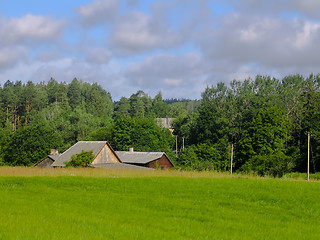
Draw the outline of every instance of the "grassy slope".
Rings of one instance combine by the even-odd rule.
[[[0,239],[320,239],[320,205],[319,196],[320,184],[316,182],[306,182],[263,179],[225,178],[148,177],[136,178],[119,178],[63,177],[0,177]]]

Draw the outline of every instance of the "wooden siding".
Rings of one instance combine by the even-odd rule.
[[[112,151],[108,146],[109,145],[105,145],[102,149],[98,154],[92,163],[93,164],[110,163],[118,163],[119,161],[118,159]]]
[[[147,165],[149,168],[166,169],[171,169],[173,166],[166,156],[167,155],[162,155],[162,157],[161,158],[151,162]]]

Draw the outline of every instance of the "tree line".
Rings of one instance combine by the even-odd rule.
[[[176,101],[170,104],[165,103],[160,92],[153,98],[142,91],[133,94],[128,98],[123,97],[117,102],[113,102],[110,94],[96,83],[91,84],[74,78],[69,84],[62,82],[58,82],[54,79],[50,79],[47,83],[43,82],[36,84],[30,81],[24,84],[20,81],[12,82],[8,80],[0,89],[0,165],[32,165],[50,153],[50,149],[58,149],[61,153],[79,140],[108,140],[116,150],[128,150],[130,146],[139,151],[165,151],[171,154],[174,141],[170,130],[159,127],[155,118],[162,117],[172,117],[194,111],[200,101]]]
[[[320,75],[305,77],[298,75],[291,75],[280,80],[267,76],[258,76],[241,81],[235,80],[228,84],[221,82],[216,85],[207,87],[203,92],[200,100],[176,99],[163,99],[160,91],[154,98],[140,90],[128,98],[123,97],[117,102],[113,101],[110,94],[97,84],[86,83],[75,78],[69,84],[51,79],[46,83],[42,82],[36,84],[30,81],[26,83],[7,81],[0,89],[1,110],[0,115],[0,165],[32,165],[48,154],[51,148],[55,148],[62,152],[79,140],[108,140],[115,150],[127,150],[131,147],[138,151],[166,151],[179,168],[202,170],[229,171],[231,150],[234,149],[234,170],[248,173],[252,172],[262,175],[280,176],[288,172],[295,171],[306,172],[307,132],[311,132],[311,168],[315,173],[320,167],[320,134],[319,130],[320,112]],[[173,135],[166,129],[158,126],[157,119],[167,117],[175,118]],[[175,159],[175,136],[178,136],[179,156]]]
[[[221,82],[215,86],[207,87],[202,94],[201,104],[194,114],[179,117],[175,124],[175,134],[185,138],[186,146],[179,156],[179,164],[187,168],[196,169],[210,169],[225,171],[231,168],[230,162],[231,146],[234,145],[234,168],[239,171],[248,173],[252,172],[263,175],[281,176],[285,173],[293,171],[305,172],[307,165],[307,132],[312,133],[311,150],[312,159],[311,168],[314,173],[320,169],[320,90],[320,75],[311,75],[306,78],[299,75],[293,76],[287,76],[281,80],[267,76],[258,76],[254,79],[248,79],[244,81],[233,80],[229,86]]]

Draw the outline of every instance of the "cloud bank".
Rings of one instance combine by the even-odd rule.
[[[38,81],[47,81],[52,77],[59,81],[69,82],[75,77],[90,82],[97,82],[109,92],[115,100],[128,96],[140,89],[152,95],[162,91],[165,98],[199,98],[206,86],[215,84],[221,81],[229,82],[235,79],[241,80],[260,74],[281,78],[289,74],[299,74],[306,75],[319,72],[320,58],[318,58],[320,34],[320,2],[315,0],[300,1],[296,0],[270,1],[238,0],[240,1],[204,0],[195,1],[191,0],[156,0],[152,2],[141,0],[95,0],[81,1],[69,10],[70,14],[63,16],[55,14],[62,5],[57,4],[57,10],[49,14],[44,9],[42,13],[26,11],[18,16],[4,12],[0,16],[0,84],[7,80]]]

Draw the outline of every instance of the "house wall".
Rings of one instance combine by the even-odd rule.
[[[150,168],[155,168],[164,169],[168,169],[173,168],[173,166],[166,156],[164,155],[163,154],[161,158],[151,162],[147,165]]]
[[[98,155],[97,156],[92,163],[92,164],[105,163],[118,163],[119,161],[115,155],[112,151],[108,146],[109,145],[105,145]]]

